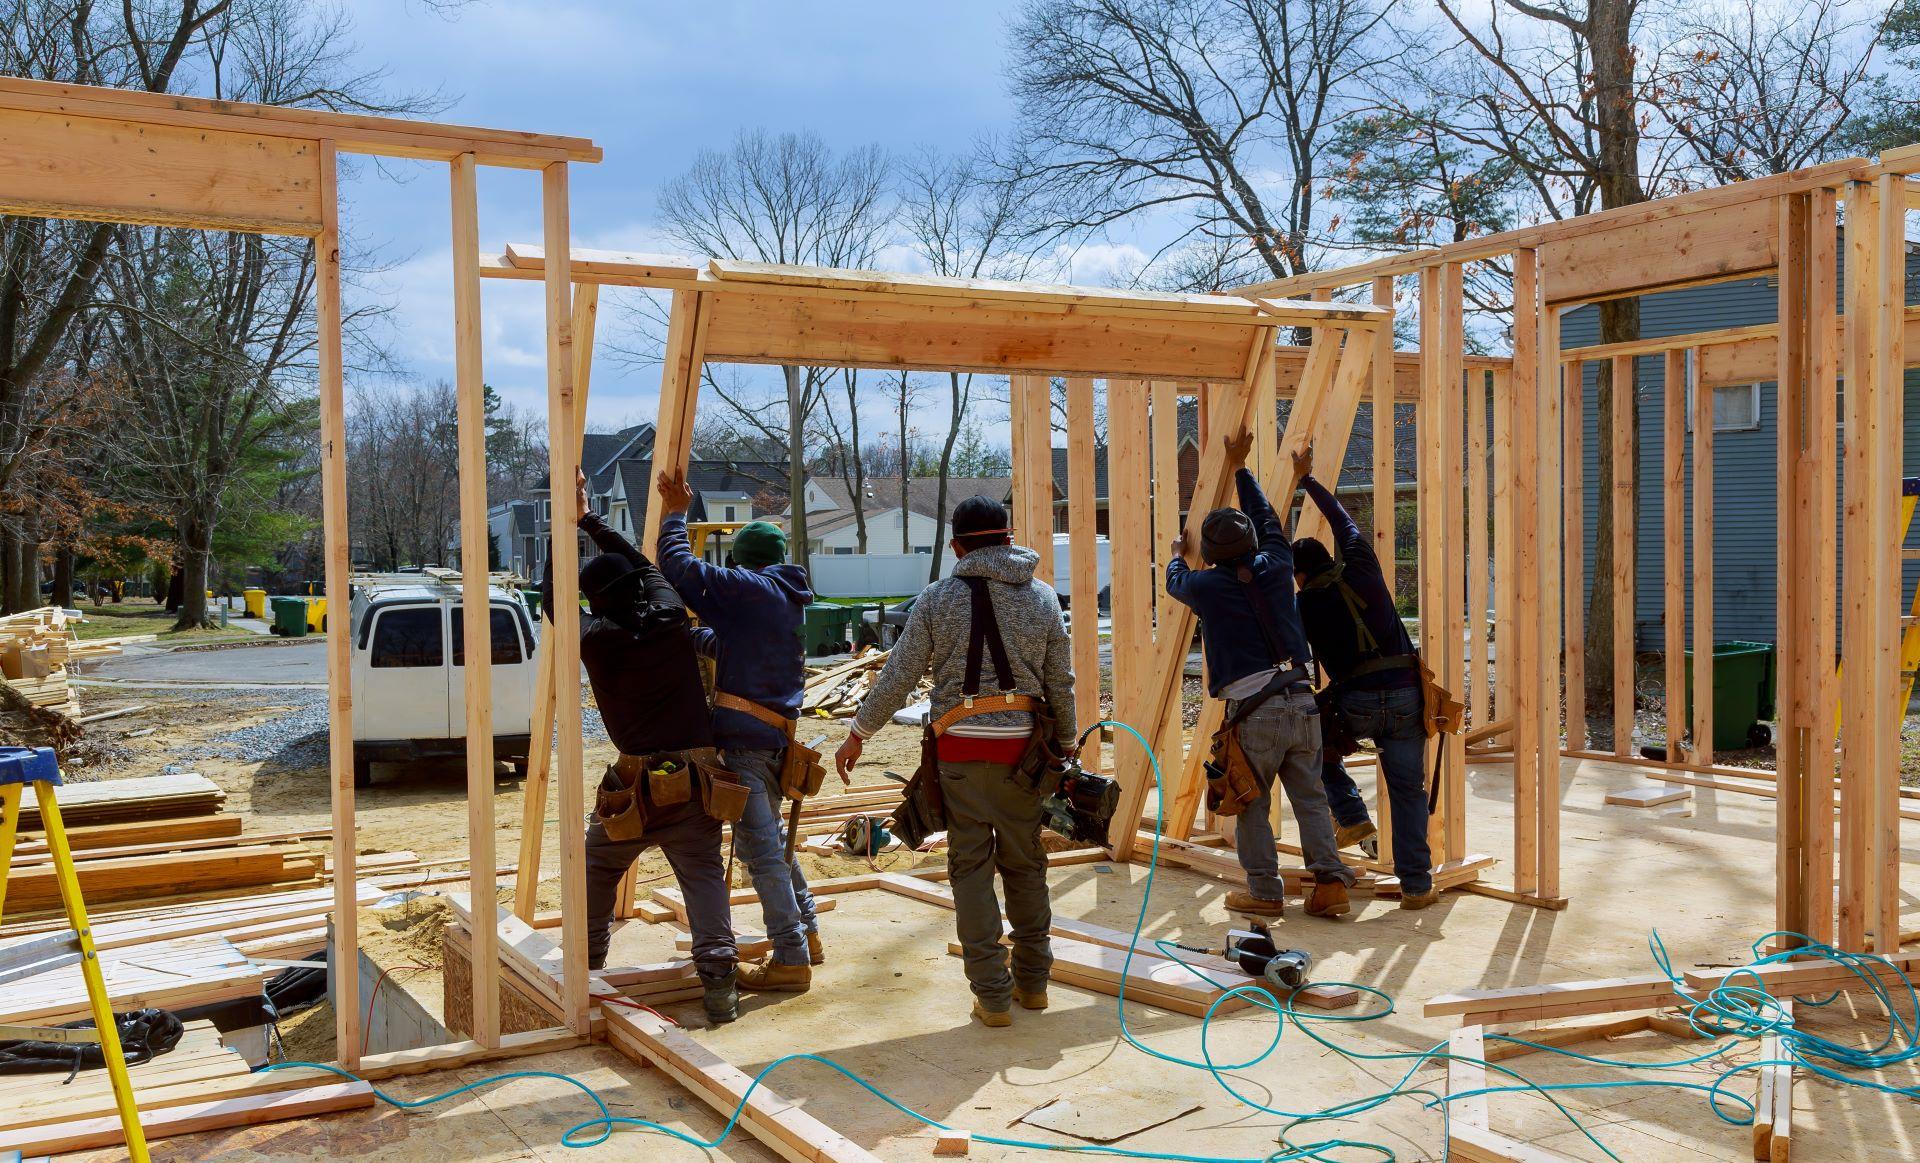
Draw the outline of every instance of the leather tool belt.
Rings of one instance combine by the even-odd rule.
[[[796,722],[761,704],[724,691],[716,691],[713,705],[745,714],[783,733],[787,740],[782,762],[780,776],[782,794],[791,799],[800,799],[819,794],[826,772],[821,753],[797,741]]]

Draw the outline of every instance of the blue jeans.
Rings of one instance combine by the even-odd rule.
[[[1365,802],[1355,782],[1345,768],[1340,757],[1330,751],[1323,754],[1320,775],[1334,820],[1341,828],[1370,821],[1370,815]]]
[[[750,793],[742,817],[732,826],[736,853],[747,868],[760,902],[774,962],[788,965],[806,965],[810,960],[806,937],[817,930],[814,900],[799,866],[786,860],[784,801],[778,778],[785,749],[729,750],[724,757],[727,767],[747,785]]]
[[[1351,736],[1372,740],[1378,751],[1391,813],[1394,869],[1403,893],[1422,894],[1432,890],[1432,861],[1428,838],[1429,811],[1425,773],[1425,734],[1423,726],[1421,690],[1414,685],[1387,689],[1348,691],[1336,695],[1335,706]],[[1343,767],[1340,773],[1352,795],[1352,803],[1360,803],[1361,819],[1366,818],[1364,805]],[[1346,797],[1338,792],[1332,796],[1337,805]],[[1357,822],[1341,816],[1341,823]]]
[[[1338,881],[1351,886],[1355,877],[1338,855],[1334,832],[1318,770],[1322,748],[1320,722],[1312,694],[1302,691],[1272,696],[1240,723],[1240,743],[1260,782],[1263,794],[1235,817],[1236,853],[1253,895],[1266,900],[1283,900],[1285,895],[1271,819],[1273,788],[1277,781],[1289,799],[1300,834],[1300,844],[1306,864],[1318,883]],[[1230,718],[1238,705],[1230,701],[1226,710]]]

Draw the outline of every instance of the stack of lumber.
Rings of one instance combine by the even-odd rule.
[[[806,680],[801,707],[801,715],[828,718],[847,717],[853,714],[885,664],[890,651],[863,648],[847,661],[813,671]]]
[[[111,906],[187,895],[214,894],[321,883],[325,855],[307,841],[324,841],[331,834],[324,829],[243,835],[241,818],[223,813],[224,792],[200,775],[185,773],[61,786],[57,794],[74,853],[76,873],[90,909],[111,912]],[[6,900],[10,914],[59,909],[60,901],[52,856],[39,830],[43,826],[33,788],[27,788],[22,801],[22,840],[14,855]]]
[[[149,1136],[154,1138],[155,1111],[177,1111],[214,1101],[225,1102],[338,1083],[337,1077],[321,1070],[295,1069],[253,1074],[242,1054],[224,1045],[212,1022],[188,1022],[183,1037],[173,1050],[150,1061],[130,1065],[129,1072]],[[0,1156],[15,1150],[27,1155],[78,1150],[89,1144],[108,1145],[122,1141],[110,1134],[102,1140],[107,1124],[117,1128],[117,1111],[106,1072],[92,1069],[67,1082],[64,1075],[40,1074],[0,1077]]]
[[[0,618],[0,676],[33,705],[73,715],[79,710],[68,678],[68,664],[83,658],[100,657],[119,653],[121,640],[94,640],[84,643],[78,642],[67,613],[59,608],[46,607]]]

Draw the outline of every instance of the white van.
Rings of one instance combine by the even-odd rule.
[[[355,579],[351,608],[354,769],[356,787],[370,785],[373,764],[466,753],[464,617],[459,585],[416,580]],[[525,776],[536,669],[534,623],[517,588],[490,585],[494,754]]]

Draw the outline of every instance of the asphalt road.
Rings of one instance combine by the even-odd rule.
[[[84,672],[83,678],[147,682],[278,684],[324,684],[328,678],[324,637],[285,643],[247,645],[208,650],[172,650],[130,645],[121,655],[104,659]]]

